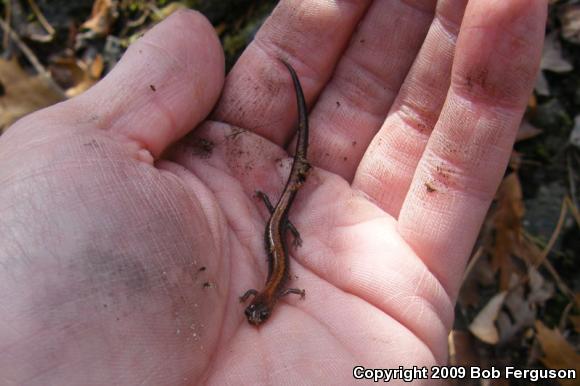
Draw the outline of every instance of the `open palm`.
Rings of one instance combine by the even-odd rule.
[[[0,137],[0,384],[252,384],[353,382],[353,366],[392,368],[442,364],[446,358],[446,339],[464,266],[486,211],[502,175],[537,70],[546,10],[545,1],[473,1],[423,2],[371,1],[350,2],[282,1],[223,83],[223,54],[211,27],[199,14],[179,11],[135,43],[112,73],[85,94],[22,119]],[[238,297],[249,288],[261,289],[268,271],[262,233],[269,214],[253,193],[262,189],[275,201],[281,192],[289,172],[297,112],[290,77],[278,58],[291,62],[300,77],[310,109],[310,161],[314,167],[289,214],[302,236],[303,246],[291,247],[291,286],[306,289],[306,299],[290,296],[279,302],[268,322],[257,328],[246,323]]]

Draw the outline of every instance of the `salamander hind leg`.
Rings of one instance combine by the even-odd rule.
[[[280,297],[282,297],[290,294],[294,294],[299,295],[301,299],[304,299],[305,297],[305,293],[306,293],[304,289],[290,288],[287,289],[281,293]]]
[[[298,231],[294,225],[288,220],[287,225],[294,238],[293,243],[294,246],[302,246],[302,240]],[[256,194],[264,203],[270,213],[272,215],[275,209],[268,197],[264,192],[257,190]]]

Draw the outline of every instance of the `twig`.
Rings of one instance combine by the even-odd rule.
[[[31,64],[39,74],[48,75],[48,72],[40,62],[32,51],[20,38],[17,33],[12,30],[9,25],[2,20],[0,20],[0,25],[4,31],[4,33],[10,37],[19,48],[22,52],[27,58]]]
[[[62,95],[63,99],[67,99],[64,93],[60,87],[52,78],[50,74],[40,62],[36,56],[33,52],[20,38],[16,32],[10,29],[9,25],[0,19],[0,25],[4,31],[5,34],[10,36],[10,37],[26,57],[31,64],[39,75],[44,77],[56,91]]]
[[[8,50],[9,40],[10,42],[9,34],[11,30],[12,7],[12,0],[7,0],[5,3],[5,23],[7,27],[4,34],[3,39],[3,48],[5,52]]]
[[[48,42],[52,40],[55,34],[55,30],[46,19],[37,5],[34,0],[28,0],[31,9],[37,18],[39,22],[49,35],[35,35],[33,39],[43,42]]]
[[[567,319],[570,312],[574,306],[576,301],[572,300],[565,307],[559,322],[559,327],[560,331],[565,329],[566,319]]]
[[[578,226],[580,227],[580,213],[575,203],[570,197],[566,196],[566,198],[565,199],[572,214],[576,221]]]
[[[575,172],[573,168],[572,161],[573,163],[572,157],[570,152],[566,156],[568,173],[569,184],[570,194],[572,202],[576,205],[577,201],[576,191],[575,178]]]
[[[548,271],[552,276],[556,282],[556,284],[562,293],[571,299],[574,300],[575,296],[573,291],[566,285],[557,272],[550,262],[546,259],[543,263],[543,265]]]
[[[146,20],[152,12],[151,8],[147,7],[143,12],[141,16],[135,20],[128,21],[127,23],[127,27],[129,28],[133,28],[141,26]]]
[[[467,278],[473,269],[480,257],[482,256],[484,247],[480,246],[479,246],[472,256],[464,272],[463,281],[461,282],[465,282]]]
[[[547,242],[543,241],[540,237],[532,235],[524,230],[523,229],[522,234],[528,241],[529,241],[533,243],[541,249],[543,250],[546,246]],[[563,257],[566,256],[564,252],[554,249],[553,249],[549,251],[552,254],[559,257]],[[532,262],[535,268],[541,264]],[[540,252],[537,259],[538,261],[540,260],[541,252]]]
[[[534,266],[537,267],[544,262],[549,253],[553,247],[559,236],[566,217],[567,211],[567,204],[566,200],[567,196],[566,195],[562,201],[560,214],[557,225],[552,234],[547,244],[543,250],[538,260]]]
[[[540,256],[533,266],[537,268],[539,265],[543,265],[555,280],[558,287],[563,294],[569,297],[573,300],[574,298],[574,293],[564,282],[547,258],[548,255],[552,249],[560,234],[567,214],[570,200],[569,196],[566,195],[562,201],[560,215],[556,226],[547,244],[544,248]]]

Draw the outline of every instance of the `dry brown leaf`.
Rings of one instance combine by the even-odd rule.
[[[27,114],[65,99],[61,91],[45,76],[41,75],[31,76],[22,69],[16,60],[8,60],[0,59],[0,81],[3,88],[3,92],[0,96],[0,129],[7,127],[21,117]]]
[[[474,340],[473,336],[466,331],[456,330],[452,330],[448,336],[449,358],[449,364],[453,366],[479,366],[480,364],[479,356],[475,348],[476,341]]]
[[[521,122],[516,138],[516,142],[529,139],[537,136],[543,132],[542,129],[536,127],[531,124],[526,120],[525,119]]]
[[[551,298],[555,292],[555,288],[553,282],[545,280],[538,270],[533,266],[528,266],[529,287],[528,302],[529,302],[538,306],[544,306],[545,302]]]
[[[505,343],[509,341],[517,334],[526,328],[534,326],[533,325],[536,316],[535,307],[526,300],[523,286],[517,286],[514,290],[510,291],[504,302],[505,307],[505,311],[502,310],[498,315],[497,320],[497,326],[500,338],[500,342]]]
[[[509,161],[509,168],[517,172],[521,167],[523,160],[523,154],[514,150],[512,150]]]
[[[568,41],[575,44],[580,44],[580,4],[569,4],[561,7],[559,17],[561,22],[562,28],[562,37]]]
[[[534,90],[538,95],[545,96],[550,96],[551,94],[550,88],[548,82],[548,81],[542,71],[539,71],[537,76],[536,81],[534,88]]]
[[[76,63],[78,59],[72,56],[66,56],[64,57],[59,57],[52,59],[49,68],[52,78],[64,89],[68,89],[79,83],[83,77],[83,72]]]
[[[512,173],[505,177],[500,186],[497,196],[497,205],[493,215],[493,227],[495,231],[495,237],[491,246],[492,268],[500,273],[500,290],[507,290],[510,278],[515,271],[515,267],[512,261],[512,255],[521,241],[522,224],[521,223],[524,213],[524,207],[520,182],[516,173]]]
[[[76,64],[81,71],[83,75],[81,80],[73,87],[67,89],[65,93],[68,98],[72,97],[77,95],[87,90],[99,80],[102,73],[104,67],[104,63],[103,59],[101,55],[97,55],[90,63],[86,63],[82,61],[78,60]]]
[[[482,309],[469,326],[469,330],[480,340],[489,344],[496,344],[499,340],[499,332],[495,325],[497,317],[507,295],[507,291],[502,291],[491,298],[484,308]]]
[[[101,55],[97,54],[94,59],[81,60],[74,57],[62,57],[53,60],[50,69],[53,76],[62,86],[66,88],[65,95],[70,98],[82,93],[96,83],[100,78],[104,68],[104,62]]]
[[[187,5],[184,4],[179,2],[173,2],[171,3],[170,3],[164,7],[158,10],[154,13],[154,20],[157,21],[162,20],[166,18],[175,12],[182,9],[186,9]]]
[[[544,278],[534,266],[528,264],[527,281],[521,281],[514,275],[510,284],[511,289],[504,302],[504,306],[498,316],[496,324],[500,335],[500,342],[504,343],[508,341],[518,334],[533,327],[536,317],[538,308],[544,306],[545,302],[553,296],[555,291],[554,284]]]
[[[580,356],[557,329],[550,329],[538,319],[535,324],[537,334],[537,338],[545,355],[539,359],[546,367],[553,369],[575,369],[576,373],[580,374]],[[560,384],[565,385],[572,385],[577,384],[577,380],[559,380]]]
[[[569,318],[573,325],[576,333],[580,333],[580,315],[570,315]],[[580,293],[576,293],[574,298],[575,300],[575,307],[580,310]]]
[[[554,31],[546,35],[542,57],[540,66],[542,70],[546,70],[558,73],[568,72],[572,70],[573,66],[570,61],[564,58],[562,54],[561,46],[557,32]]]
[[[90,18],[81,25],[81,29],[86,29],[92,32],[93,36],[105,36],[109,33],[111,26],[115,19],[117,14],[117,1],[113,0],[95,0]]]
[[[534,114],[537,109],[538,103],[536,96],[532,93],[531,93],[529,98],[528,99],[527,109]]]
[[[471,275],[466,278],[462,285],[458,301],[463,308],[474,307],[478,307],[480,300],[479,292],[480,292],[479,286],[476,280],[475,275]]]
[[[576,333],[580,333],[580,315],[573,315],[569,317],[569,318],[573,325]]]

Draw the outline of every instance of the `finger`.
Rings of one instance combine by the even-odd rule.
[[[440,281],[452,297],[456,295],[466,261],[491,200],[505,170],[515,136],[537,73],[542,45],[547,7],[545,0],[513,0],[508,2],[500,0],[475,0],[468,3],[458,40],[449,93],[440,116],[421,159],[399,216],[399,231]]]
[[[249,47],[244,52],[228,76],[221,99],[212,118],[240,127],[247,128],[281,145],[288,141],[294,133],[293,125],[297,119],[297,110],[291,79],[283,65],[279,63],[278,58],[284,59],[292,65],[298,73],[307,101],[313,101],[330,76],[336,61],[347,44],[352,33],[367,7],[370,1],[352,1],[334,2],[315,0],[298,1],[294,0],[282,0],[264,24]]]
[[[340,175],[350,182],[369,144],[382,125],[403,82],[423,43],[429,27],[433,21],[436,0],[424,1],[375,1],[367,11],[339,62],[331,80],[324,89],[310,115],[311,131],[310,157],[315,165]]]
[[[455,46],[467,0],[461,1],[440,1],[437,5],[435,16],[419,53],[391,108],[389,115],[384,122],[380,130],[373,139],[358,167],[353,183],[353,187],[362,191],[388,213],[397,217],[410,185],[417,165],[442,108],[449,86]]]
[[[201,14],[191,11],[179,11],[156,26],[131,46],[111,73],[86,93],[68,102],[71,109],[86,112],[86,119],[99,127],[138,142],[155,156],[159,155],[167,146],[187,133],[209,114],[220,93],[224,75],[224,59],[220,44],[210,23]]]

